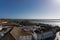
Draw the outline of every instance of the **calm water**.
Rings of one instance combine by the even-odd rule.
[[[55,26],[57,25],[60,26],[60,21],[56,20],[57,21],[53,20],[55,21],[30,21],[33,23],[40,23],[47,24]]]

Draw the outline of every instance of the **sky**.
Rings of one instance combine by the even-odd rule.
[[[5,18],[18,19],[60,19],[60,0],[0,0],[0,18]]]

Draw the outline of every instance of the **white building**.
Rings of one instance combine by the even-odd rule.
[[[33,33],[33,36],[35,40],[42,40],[47,38],[52,37],[54,36],[54,32],[52,31],[47,31],[49,32],[41,33]]]
[[[56,33],[56,36],[54,40],[58,40],[56,39],[60,40],[60,31]]]
[[[31,32],[24,31],[19,28],[15,27],[14,27],[12,31],[10,32],[15,39],[18,40],[32,40],[32,36]]]

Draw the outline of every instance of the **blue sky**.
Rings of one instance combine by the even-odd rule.
[[[12,18],[17,19],[60,19],[60,0],[0,0],[0,18],[11,18],[14,19]]]

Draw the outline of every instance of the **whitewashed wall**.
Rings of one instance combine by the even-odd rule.
[[[21,36],[20,35],[19,40],[32,40],[32,36]]]
[[[41,34],[37,34],[37,39],[39,40],[51,37],[54,35],[53,31],[51,31]]]

